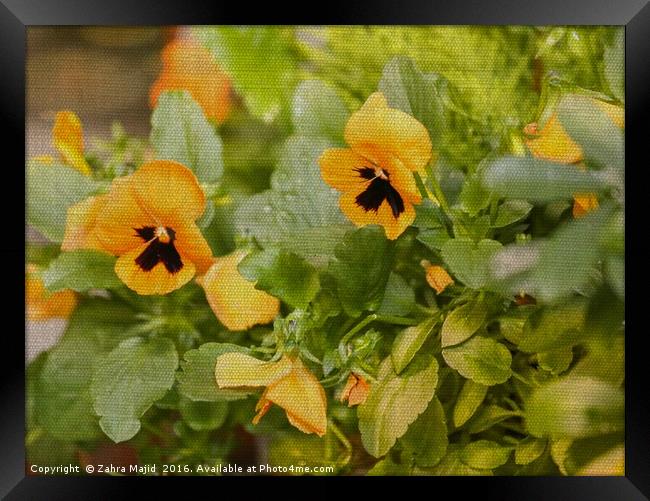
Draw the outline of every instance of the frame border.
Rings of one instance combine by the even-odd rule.
[[[183,24],[311,24],[444,24],[626,25],[626,121],[632,125],[626,131],[626,168],[628,173],[642,168],[643,111],[647,109],[650,78],[650,4],[645,0],[546,0],[494,0],[488,5],[480,0],[457,0],[440,5],[424,0],[415,0],[335,3],[317,17],[295,9],[292,14],[283,14],[275,5],[251,10],[245,3],[239,11],[232,5],[177,2],[170,0],[142,0],[137,3],[118,0],[107,2],[84,0],[0,0],[0,65],[4,78],[0,78],[0,108],[7,127],[4,137],[12,161],[6,161],[4,172],[13,176],[10,187],[22,185],[25,196],[25,179],[18,168],[25,160],[25,42],[27,25],[150,25]],[[643,327],[640,317],[642,294],[627,294],[626,328],[626,477],[494,477],[490,479],[441,477],[433,481],[444,482],[457,493],[471,491],[474,483],[485,494],[503,499],[591,499],[648,499],[650,495],[650,396],[643,378],[647,365],[640,335],[629,335],[630,327],[641,335]],[[8,499],[41,499],[45,490],[49,499],[110,499],[124,491],[124,483],[102,477],[25,477],[24,422],[25,417],[24,340],[16,334],[24,327],[24,318],[18,318],[24,296],[24,256],[25,214],[21,219],[10,217],[3,221],[3,238],[0,250],[5,270],[10,273],[14,288],[5,296],[11,313],[5,340],[11,344],[8,354],[9,369],[0,380],[0,400],[4,411],[0,416],[0,438],[4,459],[0,465],[0,494]],[[626,215],[633,220],[641,211],[642,183],[631,184],[626,175]],[[634,254],[643,248],[642,232],[626,234],[626,262],[634,262]],[[126,476],[129,491],[150,494],[151,481],[132,481]],[[2,198],[4,214],[14,215],[18,206],[10,195]],[[642,286],[640,273],[631,274],[632,291]],[[291,483],[309,481],[304,478],[291,478]],[[344,479],[332,478],[333,486]],[[426,479],[414,477],[411,481],[420,482]],[[365,483],[364,488],[378,484]]]

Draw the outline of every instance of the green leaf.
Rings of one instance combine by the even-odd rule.
[[[573,359],[572,346],[566,346],[561,348],[560,348],[538,354],[538,361],[541,368],[550,372],[555,375],[561,374],[563,372],[569,367]]]
[[[439,141],[445,122],[445,112],[443,95],[446,91],[446,82],[441,76],[434,73],[425,74],[419,71],[411,59],[407,57],[394,57],[384,67],[381,79],[378,86],[379,90],[383,93],[391,107],[396,108],[414,117],[426,127],[434,145]]]
[[[459,344],[471,337],[483,324],[486,318],[487,312],[487,306],[485,302],[478,300],[473,300],[455,309],[447,315],[442,326],[441,335],[441,340],[443,348]]]
[[[624,131],[616,125],[604,111],[590,97],[574,94],[564,96],[558,105],[557,111],[559,120],[568,134],[582,149],[586,161],[604,169],[611,169],[621,174],[624,168]],[[622,177],[618,177],[618,182],[622,184]],[[580,189],[575,192],[585,192]]]
[[[569,377],[547,384],[534,391],[526,404],[526,426],[531,434],[540,437],[549,436],[553,438],[575,438],[593,436],[624,430],[624,394],[621,388],[600,380],[588,377]]]
[[[81,293],[94,288],[113,288],[120,287],[122,283],[115,273],[114,268],[116,258],[108,254],[90,250],[76,250],[61,254],[50,263],[47,269],[42,272],[41,277],[46,288],[53,292],[65,289],[71,289]]]
[[[492,225],[495,228],[501,228],[507,226],[523,219],[529,214],[533,206],[524,200],[508,200],[499,206],[496,219]]]
[[[293,97],[292,118],[296,133],[302,135],[328,138],[337,143],[342,143],[344,128],[349,117],[349,113],[345,105],[337,94],[330,86],[319,80],[309,80],[301,83],[296,90]]]
[[[572,346],[581,339],[587,311],[587,302],[581,299],[576,299],[565,303],[541,309],[530,315],[524,325],[523,335],[519,343],[519,349],[529,353],[550,351]]]
[[[214,128],[208,121],[198,103],[194,101],[189,93],[185,91],[171,91],[162,93],[159,97],[157,105],[151,117],[151,133],[150,140],[156,151],[157,158],[177,161],[191,169],[200,181],[205,183],[216,182],[221,176],[223,171],[222,154],[222,144]]]
[[[394,370],[398,375],[405,369],[422,346],[432,332],[437,322],[437,318],[432,317],[415,326],[409,327],[401,331],[395,338],[393,343],[391,355]]]
[[[415,293],[413,289],[400,275],[391,272],[386,287],[384,297],[377,313],[381,315],[398,316],[406,316],[410,314],[415,307]]]
[[[479,469],[471,467],[463,462],[460,457],[462,450],[458,444],[450,444],[447,450],[447,453],[443,459],[432,469],[427,470],[431,475],[440,476],[491,476],[492,474],[491,470],[487,469]]]
[[[479,336],[474,336],[462,344],[441,350],[443,357],[449,366],[456,370],[464,377],[480,384],[490,386],[502,383],[508,380],[511,375],[511,364],[512,358],[510,352],[505,346],[490,338]]]
[[[494,469],[506,463],[511,453],[511,448],[503,446],[495,442],[486,440],[479,440],[468,444],[460,451],[460,458],[462,462],[473,468],[482,469]]]
[[[515,463],[519,465],[527,465],[538,459],[544,452],[546,448],[547,442],[546,440],[539,439],[532,437],[527,437],[527,438],[518,443],[515,449]]]
[[[385,238],[383,229],[373,225],[348,232],[341,243],[335,248],[335,259],[330,262],[329,270],[337,282],[337,290],[342,305],[348,315],[356,317],[366,310],[375,311],[380,307],[394,259],[395,249],[393,243]]]
[[[562,225],[550,238],[537,240],[529,244],[519,245],[515,244],[507,246],[494,255],[490,263],[491,287],[506,291],[510,294],[519,294],[522,290],[543,302],[552,302],[567,296],[586,285],[592,278],[602,252],[597,242],[610,212],[610,207],[604,207],[581,218]]]
[[[491,198],[490,194],[482,185],[480,177],[476,176],[472,176],[464,182],[460,197],[461,207],[466,212],[473,217],[477,215],[480,211],[489,205]]]
[[[456,428],[463,426],[474,414],[479,407],[483,403],[488,387],[468,379],[465,382],[457,398],[453,412],[453,421]]]
[[[242,260],[238,266],[239,272],[248,280],[256,283],[255,287],[279,298],[294,308],[306,309],[310,302],[314,299],[320,288],[320,282],[317,270],[310,264],[298,255],[282,251],[276,248],[266,248],[265,250],[251,253]]]
[[[222,426],[225,421],[228,414],[228,402],[219,402],[193,401],[186,398],[182,398],[179,403],[179,409],[183,419],[191,429],[198,431],[213,430]]]
[[[419,416],[415,422],[410,425],[407,432],[400,440],[406,454],[412,458],[419,467],[428,467],[435,466],[444,456],[447,450],[448,442],[446,420],[444,409],[437,398],[433,397],[426,410]]]
[[[466,425],[466,430],[471,434],[476,434],[481,433],[501,422],[514,417],[520,417],[521,413],[509,410],[496,405],[484,405],[478,409]]]
[[[604,73],[612,95],[622,102],[626,101],[625,100],[625,33],[623,27],[617,27],[612,43],[605,46],[603,57],[604,65]]]
[[[99,190],[99,185],[89,177],[70,167],[61,165],[44,165],[36,163],[30,163],[26,168],[26,198],[27,222],[50,240],[59,243],[64,239],[67,211],[70,206],[87,198]]]
[[[179,393],[193,401],[227,401],[245,398],[248,394],[243,391],[218,388],[214,374],[217,357],[227,352],[237,352],[248,353],[247,349],[239,345],[224,343],[209,343],[202,344],[199,348],[186,351],[180,364],[181,369],[177,375]]]
[[[35,409],[34,415],[36,420],[52,437],[67,441],[96,439],[101,433],[93,407],[90,385],[96,363],[109,351],[129,334],[129,330],[136,321],[133,310],[124,305],[101,299],[85,300],[77,307],[63,336],[59,342],[48,354],[36,384]]]
[[[502,246],[499,242],[492,240],[484,239],[476,243],[471,238],[453,238],[444,243],[441,250],[442,256],[454,275],[467,286],[476,289],[485,286],[489,280],[490,260],[494,253],[498,251]]]
[[[599,177],[590,171],[583,171],[572,166],[563,164],[558,164],[531,157],[503,156],[488,164],[482,174],[483,186],[488,190],[502,197],[516,199],[523,199],[535,202],[547,202],[564,199],[571,199],[574,193],[583,193],[598,192],[603,188],[603,184]]]
[[[288,103],[297,79],[297,62],[292,48],[293,28],[274,26],[212,26],[194,28],[194,33],[202,43],[212,51],[218,63],[224,67],[230,77],[237,92],[242,95],[248,109],[255,115],[266,120],[270,120],[276,117],[284,106]]]
[[[153,338],[146,340],[140,337],[133,337],[123,341],[100,362],[93,376],[91,386],[95,412],[100,416],[100,426],[107,436],[115,442],[121,442],[132,438],[140,429],[140,418],[156,400],[161,399],[173,385],[175,372],[178,365],[178,356],[172,340],[164,338]]]
[[[377,381],[371,385],[370,392],[365,402],[358,407],[359,427],[363,444],[366,450],[375,457],[380,457],[386,454],[398,438],[404,435],[408,428],[427,407],[434,395],[438,377],[438,365],[434,357],[427,355],[418,355],[404,372],[398,375],[394,372],[390,358],[385,358],[380,367]]]
[[[338,202],[339,194],[325,184],[321,177],[317,160],[324,150],[332,146],[331,141],[321,138],[293,136],[285,143],[278,165],[271,178],[271,189],[250,197],[237,209],[235,217],[235,227],[238,234],[244,237],[253,237],[262,247],[277,246],[284,250],[295,253],[317,264],[322,264],[324,256],[331,255],[335,246],[339,243],[345,232],[352,227],[345,219],[340,210]]]

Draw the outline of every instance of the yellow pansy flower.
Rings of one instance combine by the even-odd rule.
[[[280,301],[276,298],[263,291],[255,289],[255,284],[242,277],[237,268],[238,264],[248,253],[244,250],[238,250],[226,256],[215,258],[214,263],[203,277],[196,281],[204,288],[209,305],[221,323],[230,330],[234,331],[245,330],[257,324],[265,324],[271,322],[279,314]]]
[[[373,93],[363,106],[350,117],[344,131],[344,138],[350,148],[334,148],[326,150],[319,159],[322,177],[327,184],[342,192],[340,199],[340,209],[358,227],[377,223],[384,227],[387,238],[394,240],[415,220],[415,211],[413,205],[422,201],[412,172],[422,172],[432,156],[432,144],[426,128],[413,117],[399,110],[389,107],[382,93]]]
[[[326,408],[327,404],[325,392],[318,380],[304,365],[299,358],[286,355],[274,362],[266,362],[240,352],[231,352],[219,356],[216,361],[215,374],[217,385],[221,388],[254,387],[266,387],[256,406],[257,415],[252,420],[256,425],[273,403],[284,409],[289,422],[304,433],[314,433],[322,437],[326,432],[327,426]]]

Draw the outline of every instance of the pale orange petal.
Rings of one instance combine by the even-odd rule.
[[[528,148],[535,157],[559,163],[577,163],[583,159],[583,154],[582,150],[569,136],[560,122],[555,112],[538,133],[537,137],[532,138],[525,141]]]
[[[276,317],[279,312],[280,303],[278,299],[260,290],[255,289],[254,283],[248,281],[240,275],[236,265],[246,256],[246,251],[237,251],[227,256],[216,258],[214,263],[200,282],[205,291],[208,302],[213,311],[221,323],[232,331],[245,330],[255,325],[269,323]]]
[[[218,386],[223,388],[267,386],[277,381],[288,374],[293,368],[292,361],[287,357],[283,357],[279,360],[274,362],[263,361],[241,352],[229,352],[221,355],[217,358],[215,368],[215,376]]]
[[[84,148],[83,143],[83,133],[81,123],[79,118],[74,112],[68,111],[61,111],[56,114],[55,123],[52,132],[53,142],[63,161],[84,174],[91,175],[91,169],[83,155]]]
[[[594,194],[585,194],[581,195],[574,195],[574,202],[572,212],[573,216],[576,218],[582,217],[599,206],[598,197]]]
[[[98,218],[102,212],[107,200],[107,195],[100,195],[89,198],[71,206],[67,209],[66,227],[63,241],[61,245],[61,250],[66,251],[78,249],[88,249],[105,250],[98,239],[95,231]]]
[[[294,368],[289,374],[269,386],[265,394],[265,398],[284,409],[291,424],[305,433],[315,433],[321,437],[326,433],[327,425],[326,408],[327,404],[325,391],[315,376],[297,359],[294,363]]]
[[[448,286],[453,284],[455,282],[443,267],[435,265],[426,267],[426,279],[429,285],[439,294],[443,292]]]
[[[159,77],[150,89],[150,105],[154,107],[160,94],[165,91],[176,90],[187,90],[201,107],[208,118],[214,119],[217,123],[221,123],[228,117],[231,107],[231,81],[227,74],[220,68],[211,52],[201,45],[187,40],[177,40],[168,44],[162,51],[163,69]]]

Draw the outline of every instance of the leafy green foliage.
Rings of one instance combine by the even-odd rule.
[[[27,165],[26,174],[26,183],[29,196],[26,200],[27,222],[52,241],[59,243],[64,239],[67,210],[71,205],[81,201],[99,190],[99,185],[90,178],[70,167],[62,165],[44,165],[34,162]]]
[[[81,293],[94,288],[116,288],[122,285],[114,271],[116,258],[104,253],[88,250],[77,250],[69,252],[62,253],[51,262],[46,270],[42,272],[41,277],[46,288],[51,291],[58,291],[64,289],[71,289]]]
[[[273,248],[268,248],[262,251],[249,254],[238,266],[240,273],[247,279],[256,283],[256,288],[264,290],[281,299],[294,308],[305,309],[314,298],[320,288],[320,283],[318,273],[314,267],[299,256]]]
[[[329,269],[336,281],[338,293],[343,307],[350,316],[357,316],[365,310],[374,311],[380,307],[394,257],[394,245],[385,239],[382,228],[374,226],[369,226],[347,233],[342,242],[335,248],[335,258],[330,264]]]
[[[125,441],[133,437],[140,429],[139,419],[150,406],[171,388],[178,363],[178,355],[172,342],[163,338],[147,340],[137,336],[125,340],[112,350],[100,364],[93,376],[91,388],[95,411],[101,418],[99,423],[103,431],[115,442]]]
[[[217,357],[227,352],[246,352],[246,349],[238,345],[226,343],[206,343],[195,349],[186,351],[183,356],[184,360],[180,364],[181,371],[177,375],[179,392],[192,401],[223,401],[236,400],[247,396],[243,392],[220,388],[217,385],[214,372]]]
[[[625,32],[619,27],[220,27],[191,28],[232,81],[231,112],[222,124],[208,120],[190,94],[181,90],[163,93],[151,117],[152,129],[148,142],[114,125],[109,141],[84,141],[92,176],[39,159],[27,162],[27,223],[39,233],[25,253],[30,277],[44,281],[44,301],[56,302],[58,291],[74,290],[78,304],[60,341],[27,365],[27,460],[31,462],[78,463],[115,446],[134,453],[142,464],[199,464],[250,463],[255,450],[283,474],[302,475],[301,467],[327,466],[320,474],[413,475],[552,475],[621,474],[623,465],[625,254],[624,128],[601,101],[618,106],[624,102],[622,63]],[[207,210],[197,223],[215,257],[246,249],[238,273],[283,303],[274,322],[231,333],[218,319],[223,307],[216,296],[234,291],[205,291],[193,281],[166,296],[141,296],[125,287],[114,272],[116,257],[88,249],[60,252],[69,206],[106,190],[114,178],[132,173],[150,155],[183,163],[194,171],[206,196]],[[413,177],[423,202],[415,204],[416,220],[394,241],[379,226],[356,227],[339,208],[340,192],[324,183],[318,160],[328,148],[345,148],[347,120],[374,91],[383,93],[389,105],[415,118],[427,128],[433,145],[431,162]],[[577,165],[536,159],[529,141],[553,114],[584,157]],[[259,367],[261,387],[219,388],[215,375],[216,358],[229,353],[242,354],[242,366]],[[429,284],[431,265],[441,267],[454,281],[441,291]],[[28,320],[28,346],[50,322],[65,325],[64,320]],[[577,195],[594,194],[586,215],[570,206]],[[295,415],[312,405],[317,421]],[[248,315],[256,306],[243,303],[233,314]],[[232,295],[245,303],[246,289]],[[295,379],[296,369],[313,375]],[[276,392],[268,410],[264,397]]]
[[[505,346],[492,339],[481,336],[475,336],[459,345],[446,348],[442,351],[443,356],[448,365],[458,371],[462,376],[475,382],[489,386],[505,382],[511,376],[511,354]]]
[[[422,355],[413,360],[407,369],[399,375],[394,372],[390,358],[385,359],[380,366],[377,382],[373,385],[366,401],[359,406],[359,428],[364,446],[369,453],[376,457],[380,457],[387,453],[397,439],[406,433],[407,429],[427,407],[433,396],[436,388],[438,367],[436,360],[429,355]]]
[[[190,168],[201,182],[210,183],[216,182],[220,178],[223,171],[221,140],[208,121],[198,103],[194,101],[188,92],[178,91],[162,92],[151,118],[152,127],[150,140],[155,149],[158,158],[163,159],[174,160]]]
[[[296,62],[291,53],[291,40],[292,28],[276,27],[253,27],[221,26],[195,28],[194,33],[213,53],[217,61],[222,64],[233,80],[234,86],[244,98],[247,106],[254,115],[268,119],[276,117],[285,107],[290,98],[297,80]]]

